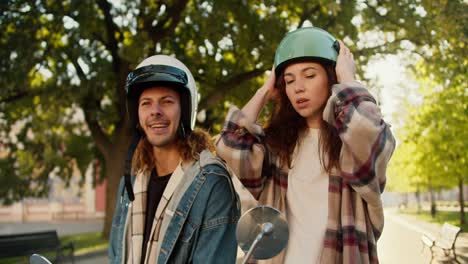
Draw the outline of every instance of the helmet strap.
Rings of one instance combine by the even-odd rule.
[[[125,187],[122,191],[122,198],[124,194],[125,189],[127,192],[127,194],[131,202],[135,199],[134,196],[133,187],[131,181],[131,165],[134,152],[138,144],[141,137],[140,132],[139,134],[136,130],[133,134],[133,137],[128,151],[126,160],[125,161],[124,173],[125,181]]]
[[[187,135],[182,121],[181,121],[179,125],[178,132],[178,133],[181,137],[182,138],[186,138]]]

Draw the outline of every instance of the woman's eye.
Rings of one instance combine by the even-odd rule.
[[[294,82],[294,80],[285,80],[286,85],[287,84],[290,84]]]
[[[315,77],[317,75],[314,74],[309,75],[305,76],[310,79]]]

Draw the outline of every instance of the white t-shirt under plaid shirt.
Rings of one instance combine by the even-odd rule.
[[[319,263],[321,253],[327,225],[328,207],[328,194],[329,176],[323,169],[320,162],[318,145],[319,129],[309,128],[300,140],[295,149],[292,163],[292,167],[288,174],[288,184],[286,198],[286,202],[287,208],[286,212],[289,226],[289,239],[285,254],[285,264],[315,263]]]

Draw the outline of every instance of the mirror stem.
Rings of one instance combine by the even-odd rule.
[[[260,233],[257,236],[249,249],[249,250],[245,256],[243,261],[242,264],[247,264],[247,263],[251,256],[257,245],[261,240],[264,236],[270,234],[273,230],[273,224],[269,222],[262,224],[262,229]]]

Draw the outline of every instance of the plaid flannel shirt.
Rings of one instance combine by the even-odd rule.
[[[386,167],[395,147],[395,141],[388,125],[383,120],[375,100],[367,90],[358,82],[333,85],[331,95],[324,110],[323,119],[337,129],[342,142],[340,162],[341,170],[332,172],[329,179],[328,198],[328,215],[327,226],[320,263],[378,263],[376,243],[383,230],[384,218],[381,196],[386,182]],[[286,198],[288,167],[280,167],[279,158],[271,153],[263,142],[264,134],[262,127],[250,120],[237,108],[233,106],[229,111],[224,127],[216,144],[217,152],[229,165],[243,184],[261,204],[270,205],[286,213]],[[284,252],[265,263],[283,263]]]

